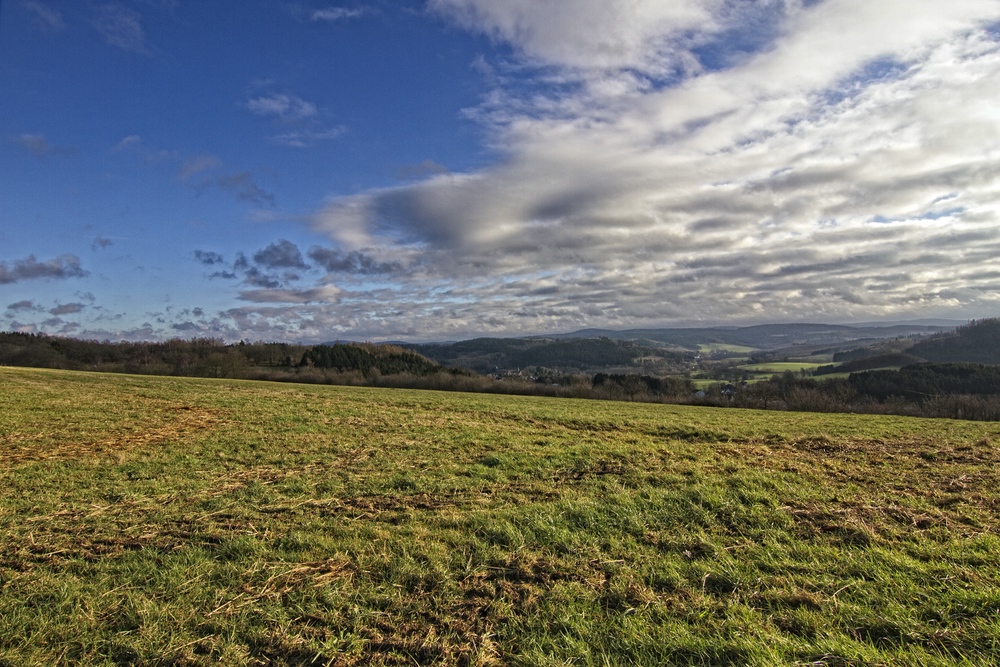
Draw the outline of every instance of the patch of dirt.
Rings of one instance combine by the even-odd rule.
[[[815,538],[821,535],[833,537],[846,546],[870,546],[879,536],[890,537],[908,533],[919,534],[936,529],[945,529],[949,535],[966,538],[982,533],[985,527],[971,524],[960,514],[939,510],[922,511],[893,504],[881,506],[853,503],[842,503],[838,505],[794,505],[783,508],[790,513],[798,525],[797,533],[806,538]]]
[[[0,464],[11,465],[36,461],[56,461],[72,459],[82,459],[110,454],[118,455],[141,448],[155,445],[169,440],[184,439],[194,433],[213,429],[224,421],[223,410],[181,405],[161,411],[165,418],[165,424],[139,430],[123,432],[107,439],[42,445],[38,443],[38,434],[9,434],[0,439]]]

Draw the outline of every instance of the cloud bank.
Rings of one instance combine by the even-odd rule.
[[[996,29],[1000,8],[994,0],[776,1],[749,4],[719,0],[655,2],[433,0],[429,7],[445,19],[509,45],[516,58],[480,106],[466,112],[488,129],[491,144],[504,156],[496,165],[473,173],[434,174],[418,182],[334,199],[311,220],[312,229],[326,235],[335,247],[312,259],[333,269],[356,268],[338,284],[354,286],[325,317],[345,327],[402,336],[410,332],[534,332],[586,326],[637,326],[698,321],[823,320],[994,312],[1000,303],[1000,148],[1000,46]],[[391,281],[372,283],[377,271],[362,271],[361,255],[395,271]]]

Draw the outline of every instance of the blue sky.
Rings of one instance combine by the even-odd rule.
[[[439,339],[568,331],[590,326],[615,328],[792,321],[842,322],[937,317],[960,319],[1000,315],[1000,13],[999,0],[691,0],[609,3],[602,0],[267,2],[4,0],[0,7],[0,293],[0,329],[115,340],[207,336],[230,340]]]

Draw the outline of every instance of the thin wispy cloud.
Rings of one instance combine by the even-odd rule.
[[[140,146],[142,142],[140,135],[128,135],[122,139],[111,149],[116,152],[128,150]]]
[[[336,139],[345,133],[346,129],[343,125],[331,126],[326,123],[318,106],[295,95],[281,93],[262,95],[251,98],[244,105],[246,109],[255,114],[271,118],[276,125],[284,129],[281,133],[269,136],[269,141],[275,144],[297,148],[305,148],[320,142]]]
[[[269,140],[277,144],[295,148],[303,148],[311,146],[320,141],[327,141],[336,139],[342,136],[346,131],[345,126],[338,126],[333,128],[314,130],[310,129],[298,130],[271,136]]]
[[[220,190],[228,193],[235,197],[237,201],[250,203],[264,207],[275,207],[275,195],[259,186],[251,173],[245,171],[236,173],[222,175],[204,180],[195,186],[196,191],[200,194],[213,189]]]
[[[35,24],[44,31],[52,33],[56,33],[61,32],[65,29],[66,25],[62,15],[59,11],[37,0],[23,0],[21,5],[33,14],[35,19]]]
[[[335,22],[347,19],[362,17],[367,11],[361,8],[329,7],[327,8],[317,9],[312,12],[310,16],[310,20],[316,22],[316,21]]]
[[[76,149],[72,147],[55,145],[48,141],[44,135],[38,134],[26,133],[13,137],[13,141],[20,145],[35,157],[42,158],[52,155],[72,155],[76,153]]]
[[[145,30],[142,23],[142,18],[139,13],[125,6],[118,4],[109,4],[99,6],[94,9],[93,26],[102,36],[107,44],[133,53],[144,54],[148,52]]]
[[[219,168],[223,166],[221,159],[214,155],[202,155],[185,159],[178,172],[177,176],[179,180],[186,181],[198,174],[211,170]]]

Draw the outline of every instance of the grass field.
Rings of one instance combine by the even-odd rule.
[[[811,372],[823,364],[812,362],[805,362],[794,361],[790,362],[767,362],[755,364],[748,364],[739,367],[740,369],[758,373],[783,373],[786,371],[791,371],[797,373],[802,370]]]
[[[829,665],[989,665],[1000,657],[1000,424],[869,416],[765,412],[589,401],[0,369],[0,665]]]

